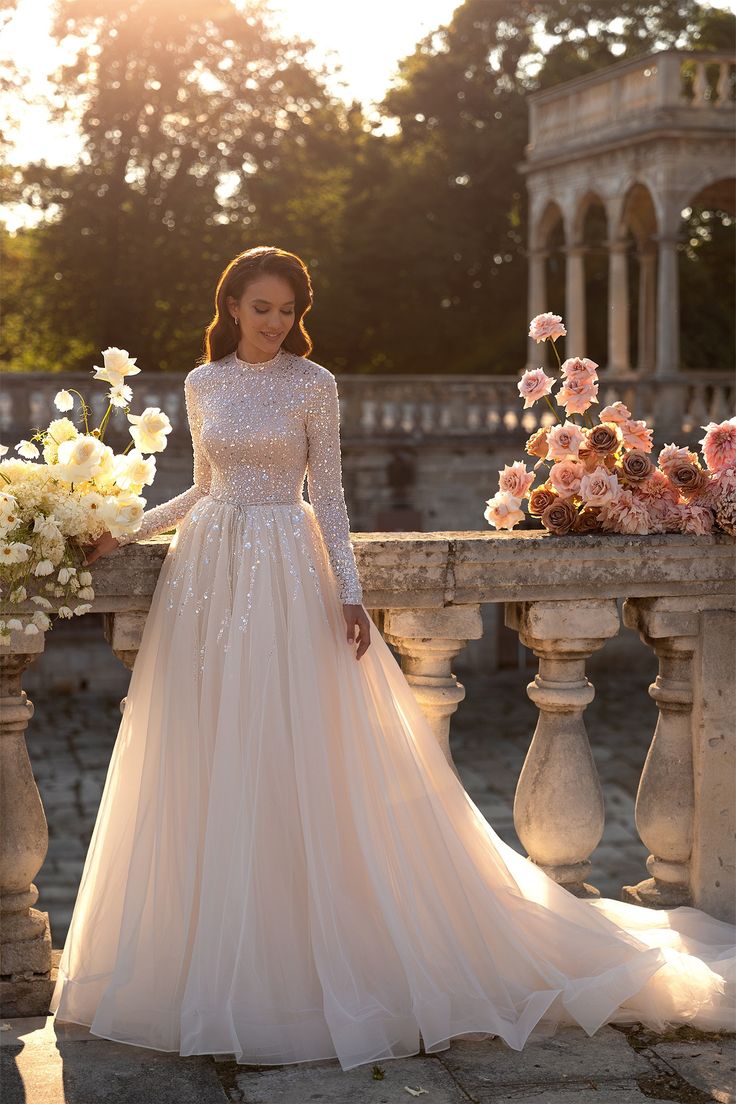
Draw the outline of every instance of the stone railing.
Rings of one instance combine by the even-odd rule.
[[[342,440],[356,446],[384,441],[430,442],[445,439],[516,441],[553,417],[545,403],[524,410],[518,391],[519,375],[439,376],[435,375],[387,376],[362,376],[346,374],[339,376]],[[618,400],[625,402],[636,418],[645,418],[659,441],[675,439],[684,444],[701,437],[699,426],[710,420],[720,421],[729,417],[736,404],[734,378],[731,373],[682,372],[672,376],[645,376],[600,371],[599,406]],[[53,406],[53,395],[62,387],[79,389],[86,397],[92,410],[91,425],[98,424],[106,408],[105,388],[91,385],[86,373],[25,373],[6,375],[0,397],[0,442],[13,445],[32,428],[44,427],[53,416],[60,416]],[[168,443],[176,448],[188,447],[182,373],[153,374],[136,385],[134,410],[156,405],[166,412],[174,427]],[[114,446],[128,442],[127,421],[122,417],[112,418],[105,439]]]
[[[627,536],[595,535],[555,538],[543,532],[437,532],[420,535],[373,533],[352,535],[366,604],[382,634],[398,654],[406,676],[450,765],[449,722],[466,692],[452,671],[453,661],[469,640],[482,636],[481,604],[503,602],[506,622],[539,659],[539,671],[526,690],[540,712],[514,796],[514,825],[529,858],[576,896],[598,895],[591,856],[603,834],[605,806],[583,716],[596,691],[586,675],[586,659],[620,631],[617,599],[623,598],[623,619],[659,657],[659,674],[648,690],[660,712],[638,788],[635,817],[640,837],[651,852],[641,882],[621,888],[621,898],[656,908],[692,904],[722,918],[733,919],[736,900],[734,837],[736,826],[736,685],[732,674],[736,642],[736,542],[724,534]],[[21,687],[23,671],[44,649],[44,636],[29,637],[13,631],[10,644],[0,646],[3,830],[0,846],[0,936],[2,1016],[45,1014],[53,985],[48,914],[33,907],[39,895],[33,881],[44,862],[48,841],[46,819],[26,748],[25,731],[34,709]],[[128,669],[133,666],[169,538],[161,536],[120,549],[94,566],[94,611],[103,613],[107,642]]]
[[[719,53],[666,50],[623,61],[600,71],[530,95],[530,131],[526,155],[530,161],[548,156],[553,152],[588,144],[594,133],[597,144],[607,139],[614,140],[667,123],[685,128],[707,124],[731,132],[736,86],[736,57],[731,53]]]

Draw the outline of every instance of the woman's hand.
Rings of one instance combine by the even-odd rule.
[[[119,544],[117,538],[113,537],[109,531],[106,531],[93,543],[81,545],[85,552],[85,566],[90,564],[99,557],[107,554],[117,548]]]
[[[347,627],[347,641],[352,644],[355,638],[355,625],[359,626],[357,635],[358,645],[356,653],[356,659],[360,659],[367,649],[370,643],[370,624],[366,611],[360,603],[354,604],[347,603],[342,605]]]

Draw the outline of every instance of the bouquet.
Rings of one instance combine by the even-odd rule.
[[[499,491],[486,502],[485,519],[497,529],[512,529],[526,517],[521,504],[552,534],[606,532],[642,534],[668,532],[709,533],[717,526],[736,536],[736,418],[703,426],[706,435],[700,440],[703,463],[694,451],[666,443],[654,461],[649,455],[653,451],[652,431],[643,420],[637,420],[622,402],[617,401],[599,410],[595,421],[591,408],[598,400],[597,364],[588,358],[570,357],[562,363],[555,342],[567,332],[560,316],[547,312],[533,318],[528,335],[538,342],[549,340],[557,358],[560,378],[548,375],[543,368],[525,371],[517,386],[525,409],[544,399],[556,421],[540,426],[528,439],[524,450],[537,461],[531,470],[520,460],[499,470]]]
[[[104,365],[91,370],[94,378],[108,384],[108,406],[98,427],[90,429],[89,418],[91,411],[80,392],[61,389],[53,400],[62,415],[73,410],[78,395],[82,425],[75,424],[71,417],[61,416],[14,446],[21,458],[4,458],[9,446],[0,445],[0,644],[10,643],[12,629],[31,635],[50,629],[54,610],[50,597],[58,600],[57,617],[68,618],[88,612],[94,595],[91,571],[79,570],[85,559],[83,545],[94,542],[107,530],[116,538],[139,527],[146,502],[140,491],[154,480],[156,465],[154,453],[164,450],[172,428],[168,416],[157,407],[148,407],[139,416],[129,413],[133,391],[125,380],[141,371],[126,350],[111,347],[103,351]],[[117,454],[103,440],[112,410],[121,409],[127,416],[132,440]],[[37,608],[30,614],[13,608],[29,602]]]

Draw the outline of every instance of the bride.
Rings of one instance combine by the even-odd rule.
[[[313,360],[303,317],[312,305],[311,277],[296,254],[259,246],[234,257],[217,283],[215,316],[205,335],[206,358],[187,374],[184,387],[194,458],[193,484],[185,492],[145,513],[140,530],[119,542],[108,533],[87,550],[89,564],[121,544],[177,527],[160,571],[132,675],[50,1007],[58,1020],[86,1024],[95,1036],[181,1054],[230,1053],[242,1064],[284,1064],[336,1057],[344,1070],[372,1061],[445,1050],[458,1035],[498,1036],[514,1050],[564,1024],[578,1024],[591,1036],[605,1023],[640,1022],[657,1031],[681,1022],[708,1029],[734,1028],[735,927],[690,906],[657,911],[609,899],[579,900],[498,837],[449,767],[393,655],[363,607],[342,487],[336,377]]]

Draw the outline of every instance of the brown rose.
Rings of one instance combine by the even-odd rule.
[[[668,477],[673,485],[684,495],[688,497],[698,495],[706,489],[709,481],[707,473],[697,465],[688,461],[683,461],[672,464],[668,472]]]
[[[526,452],[530,455],[538,456],[543,459],[547,457],[548,446],[547,439],[548,431],[547,427],[539,427],[528,439],[525,448]]]
[[[601,526],[598,518],[600,507],[585,507],[578,512],[573,527],[573,531],[580,533],[591,532],[600,530]]]
[[[616,451],[622,442],[621,428],[614,422],[604,422],[585,431],[588,445],[592,451],[602,455]]]
[[[629,483],[639,483],[648,478],[654,467],[648,455],[640,449],[631,449],[622,456],[618,469],[623,481]]]
[[[568,498],[559,498],[547,506],[541,515],[541,522],[550,533],[558,535],[563,535],[572,529],[576,519],[577,511]]]
[[[528,500],[528,510],[531,515],[536,516],[540,516],[546,508],[554,502],[559,497],[555,491],[546,483],[534,489],[531,493]]]

